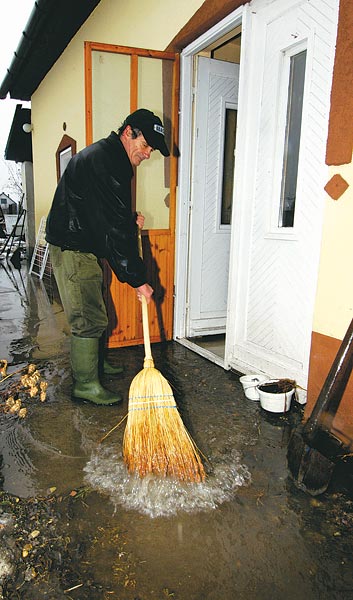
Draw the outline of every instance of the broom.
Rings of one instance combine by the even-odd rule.
[[[143,477],[151,473],[162,477],[171,476],[186,482],[201,482],[205,480],[205,471],[196,446],[182,421],[169,383],[155,367],[151,352],[148,317],[148,308],[146,298],[142,295],[142,317],[145,355],[143,369],[134,378],[130,386],[127,422],[123,442],[123,456],[129,472],[134,472]],[[139,230],[139,251],[142,258],[141,232]]]

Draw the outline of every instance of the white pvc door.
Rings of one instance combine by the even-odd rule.
[[[225,134],[225,126],[227,111],[236,111],[238,98],[239,65],[207,58],[199,57],[197,71],[194,154],[193,159],[193,181],[192,185],[189,266],[189,308],[187,324],[187,336],[191,337],[225,332],[227,307],[231,224],[224,224],[222,217],[222,200]]]
[[[230,366],[244,372],[263,371],[272,376],[292,377],[305,387],[307,379],[313,314],[319,261],[323,208],[325,201],[324,187],[328,176],[325,158],[331,82],[334,53],[337,15],[337,0],[292,1],[288,0],[276,0],[269,2],[254,0],[249,11],[250,25],[244,53],[248,65],[241,96],[245,100],[238,132],[237,156],[241,157],[242,173],[235,207],[233,256],[229,322],[231,326],[228,338],[228,359]],[[299,153],[297,167],[294,222],[291,226],[283,225],[280,218],[286,155],[286,136],[289,129],[291,109],[298,100],[290,95],[293,88],[290,77],[292,61],[302,53],[306,53],[306,60]]]

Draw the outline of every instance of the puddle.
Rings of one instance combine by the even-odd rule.
[[[133,377],[143,366],[143,347],[124,348],[110,351],[111,362],[125,365],[124,375],[114,378],[105,377],[104,385],[123,394],[124,402],[115,408],[72,403],[68,340],[62,310],[54,296],[48,296],[42,282],[15,273],[16,281],[0,268],[1,358],[8,358],[10,371],[34,361],[48,382],[47,402],[30,405],[27,417],[21,420],[3,414],[0,420],[1,437],[0,442],[0,526],[9,531],[2,534],[2,546],[13,567],[12,575],[1,591],[6,600],[36,600],[40,598],[82,600],[254,600],[353,600],[353,500],[331,491],[323,497],[313,499],[297,489],[288,475],[286,456],[289,432],[302,410],[294,405],[285,417],[271,417],[257,403],[246,399],[237,374],[225,371],[176,343],[153,344],[153,354],[156,366],[170,383],[184,423],[198,447],[210,462],[210,472],[204,484],[183,484],[178,481],[149,477],[142,479],[128,474],[122,461],[123,425],[102,444],[98,443],[127,413],[128,390]]]
[[[107,493],[114,506],[136,511],[152,518],[163,516],[172,516],[181,512],[190,513],[213,510],[223,503],[231,500],[239,487],[250,483],[252,477],[246,466],[242,464],[239,456],[236,451],[232,451],[225,462],[214,465],[212,473],[208,475],[205,482],[200,484],[186,483],[170,478],[159,478],[153,475],[146,476],[142,479],[136,475],[128,473],[121,454],[117,454],[113,449],[109,448],[101,451],[93,456],[84,469],[86,482],[96,490]]]

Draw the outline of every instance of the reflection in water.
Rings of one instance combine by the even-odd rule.
[[[250,483],[251,477],[250,473],[245,465],[241,464],[238,453],[234,451],[213,467],[213,471],[202,484],[186,483],[170,478],[161,478],[151,475],[141,479],[135,474],[128,474],[122,456],[115,452],[110,447],[98,452],[92,456],[85,468],[87,482],[96,489],[109,494],[111,500],[115,506],[121,505],[128,510],[134,510],[152,517],[169,516],[182,512],[192,513],[211,510],[223,503],[232,499],[239,487]]]
[[[0,421],[1,432],[0,453],[2,457],[4,467],[2,475],[3,477],[4,489],[22,496],[32,496],[35,492],[35,487],[32,479],[36,469],[24,445],[24,430],[15,417],[11,417],[3,416]]]

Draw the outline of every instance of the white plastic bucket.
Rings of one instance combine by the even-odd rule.
[[[295,390],[294,386],[290,391],[282,392],[268,391],[261,389],[261,386],[273,384],[274,388],[279,380],[274,378],[273,380],[269,380],[260,382],[257,386],[257,391],[259,395],[260,403],[261,406],[264,410],[275,413],[284,413],[290,410],[292,397]]]
[[[245,396],[249,399],[255,401],[259,401],[260,397],[257,389],[257,385],[261,382],[266,380],[266,377],[260,375],[254,374],[250,374],[239,377],[239,381],[241,382],[244,392]]]

